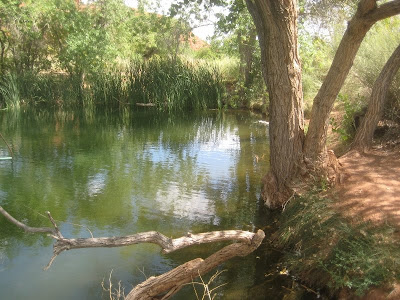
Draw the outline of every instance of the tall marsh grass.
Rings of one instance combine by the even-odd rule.
[[[222,77],[217,67],[207,63],[191,62],[178,59],[174,60],[158,58],[146,61],[133,61],[126,69],[108,70],[102,73],[86,75],[84,83],[79,76],[69,76],[65,74],[29,74],[9,75],[4,77],[0,84],[1,99],[7,107],[19,104],[21,99],[26,103],[37,105],[53,105],[70,107],[87,106],[114,108],[119,107],[137,107],[136,103],[142,103],[156,107],[161,110],[185,111],[219,108],[224,91]]]
[[[79,104],[82,99],[81,82],[78,77],[69,76],[65,74],[56,74],[52,73],[46,74],[25,73],[18,76],[18,85],[20,89],[21,98],[28,103],[38,105],[62,105],[73,106]]]
[[[7,108],[19,108],[20,100],[20,94],[17,81],[17,75],[12,73],[8,73],[3,76],[4,77],[0,79],[0,108],[3,108],[4,105]]]
[[[82,95],[81,88],[81,81],[73,77],[68,76],[64,74],[47,74],[25,73],[18,74],[16,73],[7,73],[0,80],[0,108],[4,107],[9,108],[19,108],[21,104],[28,104],[37,105],[41,104],[46,105],[61,105],[65,104],[70,105],[77,105],[81,98],[78,98]]]
[[[93,100],[96,104],[111,105],[134,105],[141,103],[155,106],[161,110],[175,110],[186,111],[220,107],[221,100],[224,90],[221,74],[216,67],[205,63],[191,62],[178,59],[174,60],[157,58],[146,61],[133,61],[127,70],[121,70],[93,76],[91,86]]]

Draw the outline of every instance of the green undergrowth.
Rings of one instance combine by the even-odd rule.
[[[331,207],[331,200],[318,196],[316,192],[306,196],[295,198],[288,204],[280,217],[279,228],[275,235],[274,242],[276,246],[285,250],[283,259],[285,266],[290,272],[294,276],[316,288],[322,289],[326,287],[332,295],[338,293],[341,289],[346,288],[358,295],[362,295],[371,288],[391,283],[400,280],[400,245],[399,240],[395,238],[396,230],[388,225],[375,226],[370,223],[363,223],[351,224]]]

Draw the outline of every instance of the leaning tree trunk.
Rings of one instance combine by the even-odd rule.
[[[246,0],[249,11],[253,18],[258,34],[261,53],[263,75],[269,92],[270,105],[269,109],[270,117],[270,170],[263,180],[263,197],[268,207],[273,208],[279,208],[293,194],[289,184],[295,175],[303,157],[304,121],[302,105],[303,101],[300,58],[298,52],[297,17],[297,0],[272,0],[268,1],[262,0]]]
[[[329,116],[337,96],[351,68],[357,52],[364,37],[373,24],[380,20],[400,13],[400,1],[396,0],[377,6],[377,0],[360,0],[358,7],[357,12],[349,23],[335,56],[329,71],[317,95],[314,100],[309,127],[304,146],[305,156],[312,164],[314,168],[320,169],[324,169],[324,165],[327,160],[326,138],[329,121]]]
[[[376,80],[372,89],[371,97],[369,102],[367,111],[356,133],[352,146],[352,148],[363,152],[371,147],[374,133],[376,127],[383,114],[385,101],[386,100],[387,92],[394,77],[400,67],[400,44],[393,53],[383,68],[380,74]]]

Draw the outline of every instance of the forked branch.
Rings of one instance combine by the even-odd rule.
[[[6,211],[0,205],[0,212],[5,218],[18,227],[22,229],[26,232],[33,233],[48,233],[55,236],[58,236],[58,231],[54,229],[47,227],[31,227],[17,220],[13,217]],[[52,219],[49,212],[48,211],[48,216]]]
[[[251,233],[253,237],[249,243],[234,243],[223,248],[205,259],[197,258],[179,266],[172,270],[156,277],[151,277],[142,283],[136,286],[126,297],[127,300],[142,299],[156,299],[157,296],[161,294],[166,294],[160,299],[168,299],[178,291],[182,285],[192,282],[193,279],[206,273],[213,269],[222,263],[236,256],[246,256],[258,248],[265,236],[264,232],[259,229],[257,233]]]
[[[0,206],[0,213],[13,224],[27,232],[34,233],[47,233],[56,240],[53,246],[53,255],[49,263],[44,269],[47,270],[59,254],[65,250],[84,248],[107,247],[119,247],[142,243],[151,243],[159,245],[163,249],[163,253],[170,253],[189,246],[207,243],[226,241],[236,241],[241,242],[228,245],[204,260],[200,258],[191,261],[157,277],[152,277],[136,287],[128,296],[128,299],[147,299],[143,295],[151,293],[152,297],[168,290],[170,295],[177,291],[182,284],[190,282],[193,278],[206,273],[223,262],[235,256],[245,256],[258,248],[265,235],[261,229],[256,233],[238,230],[233,230],[217,231],[195,234],[189,233],[185,236],[173,239],[155,231],[144,232],[126,236],[116,237],[84,238],[71,239],[63,237],[49,211],[47,214],[54,228],[44,227],[30,227],[14,218]],[[146,288],[151,286],[151,292]]]

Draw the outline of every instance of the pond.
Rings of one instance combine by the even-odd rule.
[[[194,233],[228,229],[256,230],[265,223],[265,216],[260,216],[260,183],[269,166],[268,127],[259,117],[248,112],[224,112],[212,111],[182,116],[146,111],[121,111],[117,113],[95,113],[91,110],[78,112],[57,110],[22,110],[18,113],[0,112],[0,131],[11,144],[15,152],[14,161],[0,161],[0,204],[15,217],[31,226],[51,226],[43,214],[50,210],[65,237],[118,236],[154,230],[171,237],[179,237],[190,231]],[[80,249],[62,252],[47,272],[42,270],[52,256],[52,238],[42,235],[26,234],[0,216],[0,299],[108,299],[108,293],[102,290],[102,280],[107,285],[111,271],[114,287],[120,282],[127,291],[150,276],[160,274],[196,257],[204,257],[221,248],[221,244],[192,247],[170,254],[161,254],[160,247],[148,243],[118,248]],[[220,299],[266,299],[264,293],[253,292],[265,279],[264,259],[259,252],[244,258],[235,258],[218,269],[225,270],[217,279],[215,285],[227,284],[217,290]],[[188,285],[173,299],[196,299],[193,287]],[[8,156],[7,146],[0,140],[0,156]],[[264,290],[271,288],[263,285]]]

